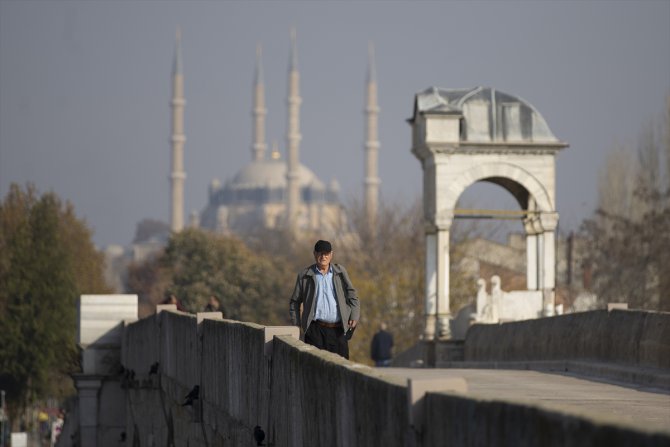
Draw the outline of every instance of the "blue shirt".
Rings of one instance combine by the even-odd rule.
[[[317,267],[314,267],[315,272],[316,290],[316,301],[315,314],[314,318],[325,322],[334,323],[341,321],[336,299],[333,280],[332,266],[329,266],[328,272],[325,275],[321,273]]]

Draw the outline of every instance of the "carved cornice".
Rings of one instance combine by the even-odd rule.
[[[433,142],[429,143],[424,143],[418,146],[413,146],[411,151],[418,159],[423,159],[440,154],[466,154],[471,155],[487,154],[498,155],[502,154],[507,155],[553,155],[562,149],[568,147],[568,143],[517,143],[513,144],[503,143],[478,143],[460,142],[438,143]]]
[[[524,227],[527,234],[534,235],[543,233],[549,231],[554,231],[557,226],[559,217],[558,212],[552,211],[550,212],[539,212],[529,217],[524,220]]]

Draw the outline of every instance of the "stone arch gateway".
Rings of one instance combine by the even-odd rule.
[[[554,311],[555,273],[555,232],[558,221],[555,198],[555,159],[557,152],[568,145],[555,137],[538,111],[521,98],[486,87],[467,89],[444,89],[432,87],[415,96],[413,117],[408,120],[412,128],[412,152],[420,161],[423,172],[423,203],[426,240],[425,340],[450,338],[449,322],[451,315],[449,304],[449,236],[458,198],[467,187],[478,181],[492,182],[508,190],[516,199],[524,213],[524,226],[526,233],[527,289],[542,291],[543,315],[552,315]]]

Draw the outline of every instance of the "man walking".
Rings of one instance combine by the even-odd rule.
[[[387,330],[387,326],[385,322],[380,323],[380,329],[373,337],[371,344],[371,357],[377,367],[386,367],[390,366],[392,357],[393,337]]]
[[[301,327],[305,342],[319,348],[338,354],[347,359],[349,358],[348,341],[360,317],[360,310],[358,297],[344,266],[332,263],[333,253],[331,242],[320,240],[314,245],[314,254],[315,264],[306,268],[298,274],[293,293],[290,299],[289,310],[292,323],[297,326]]]

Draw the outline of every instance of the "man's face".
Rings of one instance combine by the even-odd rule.
[[[328,268],[332,258],[332,251],[328,252],[314,252],[314,255],[317,266],[322,270]]]

